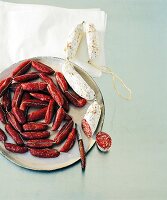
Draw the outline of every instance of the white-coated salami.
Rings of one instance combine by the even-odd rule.
[[[94,24],[90,23],[87,23],[86,26],[86,34],[87,46],[88,50],[89,60],[90,61],[94,60],[99,54],[99,40],[98,36],[97,31]]]
[[[73,65],[73,64],[68,61],[67,60],[63,66],[62,65],[62,70],[63,74],[65,77],[67,81],[71,87],[77,94],[83,98],[85,98],[87,100],[93,100],[95,96],[95,93],[91,88],[81,76],[75,69]]]
[[[82,121],[82,127],[83,131],[87,137],[92,137],[92,136],[94,133],[97,127],[100,117],[101,113],[101,109],[99,104],[98,104],[96,100],[88,107],[88,108],[86,113]]]
[[[66,45],[65,49],[66,53],[66,58],[69,59],[73,59],[76,55],[78,48],[83,36],[84,31],[83,30],[83,22],[82,24],[78,24],[72,31],[69,35]]]
[[[98,134],[97,132],[96,139],[96,143],[98,147],[101,151],[106,152],[110,150],[112,143],[112,139],[111,138],[107,133],[103,132],[99,132]]]

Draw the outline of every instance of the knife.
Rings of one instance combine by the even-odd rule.
[[[83,143],[81,131],[78,125],[75,123],[76,133],[77,131],[77,137],[79,149],[81,160],[81,166],[83,170],[85,169],[86,165],[86,159],[84,145]]]

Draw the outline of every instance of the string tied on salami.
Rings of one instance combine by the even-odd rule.
[[[101,72],[108,74],[110,74],[112,77],[112,81],[114,89],[118,96],[119,96],[124,99],[129,100],[133,99],[132,98],[132,92],[130,88],[128,87],[127,86],[123,80],[114,72],[113,72],[111,68],[104,66],[99,66],[92,62],[93,61],[88,61],[88,63],[92,65],[94,67],[100,70],[101,70]],[[119,82],[123,88],[127,91],[127,96],[125,96],[118,90],[117,86],[116,81],[120,81]]]

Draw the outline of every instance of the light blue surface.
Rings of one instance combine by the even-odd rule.
[[[20,168],[11,163],[0,155],[0,199],[11,200],[69,200],[73,199],[104,200],[135,200],[139,199],[152,200],[167,200],[167,175],[166,171],[167,167],[167,119],[166,115],[167,99],[167,91],[166,87],[167,81],[167,58],[166,54],[167,50],[167,1],[155,0],[150,1],[148,0],[87,0],[83,1],[73,0],[41,0],[35,1],[31,0],[18,0],[13,2],[36,3],[47,4],[71,8],[80,8],[99,7],[107,12],[108,18],[106,37],[106,59],[109,66],[113,66],[113,70],[124,78],[133,91],[133,99],[130,103],[115,96],[111,84],[111,79],[104,75],[101,79],[96,79],[98,84],[102,91],[105,100],[106,108],[106,116],[103,130],[111,133],[113,140],[113,146],[111,152],[107,154],[101,154],[95,146],[87,157],[87,168],[84,174],[81,172],[80,163],[74,165],[65,169],[49,173],[34,172]]]

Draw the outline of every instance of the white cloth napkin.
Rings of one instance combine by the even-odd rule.
[[[95,24],[99,33],[100,41],[100,55],[98,58],[98,65],[105,65],[104,42],[104,36],[106,25],[106,21],[107,17],[104,11],[102,11],[99,9],[72,9],[60,8],[52,6],[42,5],[22,4],[8,3],[0,1],[0,69],[1,71],[12,64],[20,60],[37,56],[53,56],[58,57],[65,58],[65,54],[64,49],[67,38],[69,33],[77,24],[83,22],[81,21],[91,22]],[[84,37],[76,59],[74,62],[78,64],[90,74],[94,77],[102,75],[100,71],[87,64],[88,57],[87,52],[86,41]]]

